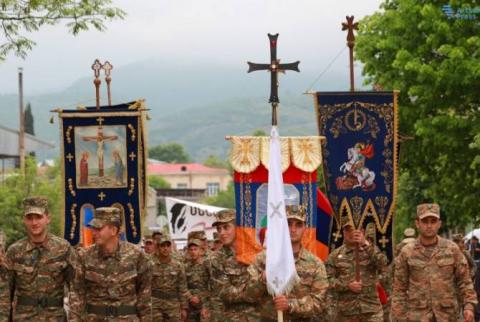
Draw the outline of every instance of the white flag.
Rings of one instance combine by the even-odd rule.
[[[299,279],[296,271],[295,264],[288,227],[288,222],[286,216],[284,187],[281,166],[281,152],[279,135],[276,126],[272,126],[270,145],[269,173],[268,182],[268,194],[266,246],[266,274],[267,288],[269,293],[274,296],[281,295],[288,293]]]

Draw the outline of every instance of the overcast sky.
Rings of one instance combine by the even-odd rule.
[[[345,16],[352,14],[358,19],[378,11],[381,0],[178,0],[113,0],[114,4],[127,12],[127,19],[108,23],[107,32],[88,31],[75,37],[68,33],[63,24],[43,28],[38,32],[28,35],[38,43],[24,61],[12,55],[0,66],[0,94],[17,93],[17,67],[23,66],[25,74],[25,91],[27,95],[48,92],[65,88],[78,78],[91,75],[90,67],[95,58],[108,59],[116,67],[147,59],[154,58],[173,64],[192,63],[213,63],[232,66],[246,65],[244,61],[267,62],[269,55],[266,33],[279,33],[278,56],[284,62],[302,60],[301,66],[311,68],[310,72],[319,74],[345,46],[346,33],[341,31],[340,23],[345,20]],[[345,51],[331,68],[347,72],[349,54]]]

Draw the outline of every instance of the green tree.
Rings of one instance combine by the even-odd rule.
[[[210,167],[216,168],[220,168],[229,169],[229,164],[227,161],[223,160],[218,157],[213,155],[209,155],[205,160],[203,163],[203,165]]]
[[[413,141],[404,142],[401,147],[400,178],[397,213],[397,221],[412,225],[411,219],[414,215],[416,203],[426,201],[434,201],[440,204],[447,228],[459,230],[480,216],[480,206],[477,201],[480,184],[480,146],[479,142],[480,120],[480,25],[477,20],[457,18],[449,19],[442,10],[443,3],[431,0],[422,1],[410,0],[386,0],[381,6],[382,10],[361,20],[355,57],[363,63],[367,83],[380,85],[386,90],[399,90],[400,131],[404,134],[415,137]],[[450,3],[454,11],[474,7],[475,1],[452,1]]]
[[[161,144],[153,147],[149,149],[149,157],[158,160],[170,163],[186,163],[190,161],[190,157],[186,151],[185,151],[183,146],[177,143],[169,143],[165,144]]]
[[[61,217],[64,213],[61,209],[61,187],[62,187],[59,167],[58,163],[44,175],[38,177],[36,165],[34,158],[27,158],[25,176],[17,172],[10,173],[5,179],[0,186],[0,227],[6,235],[7,246],[25,235],[23,223],[23,206],[22,202],[25,197],[35,195],[42,195],[47,197],[49,201],[49,210],[51,218],[50,231],[55,234],[60,235],[61,231],[60,225],[62,221]]]
[[[26,37],[25,34],[39,30],[43,25],[55,25],[66,21],[66,26],[71,33],[75,35],[92,27],[100,31],[106,30],[105,21],[118,18],[123,19],[126,13],[118,8],[110,6],[112,1],[108,0],[41,0],[29,1],[7,0],[0,0],[0,24],[1,22],[0,34],[6,41],[0,45],[0,62],[4,61],[7,55],[11,52],[18,56],[25,58],[28,51],[32,49],[36,44],[32,39]]]
[[[217,196],[209,197],[206,198],[202,200],[203,203],[220,207],[229,208],[235,208],[235,193],[234,186],[233,182],[230,182],[227,188],[228,189],[224,191],[220,191]]]
[[[254,131],[252,135],[255,136],[267,136],[267,133],[262,129],[258,129]]]
[[[154,175],[149,175],[148,178],[148,184],[155,189],[166,189],[171,188],[171,187],[170,183],[165,180],[162,176]]]
[[[25,110],[24,115],[24,120],[25,132],[32,135],[35,135],[34,126],[34,118],[32,112],[31,105],[32,104],[28,103]]]

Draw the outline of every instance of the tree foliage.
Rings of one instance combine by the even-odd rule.
[[[35,135],[34,126],[34,118],[32,112],[31,105],[32,104],[28,103],[25,110],[24,115],[24,122],[25,132],[32,135]]]
[[[48,197],[49,206],[49,210],[51,218],[50,231],[55,234],[59,235],[61,231],[60,225],[63,212],[61,209],[61,182],[60,169],[58,163],[54,167],[48,170],[46,174],[41,176],[37,176],[37,168],[34,158],[27,158],[25,176],[17,172],[13,172],[7,175],[4,181],[0,183],[0,229],[5,233],[7,245],[19,239],[25,235],[23,223],[23,199],[28,196],[41,195]]]
[[[203,165],[210,167],[217,168],[229,169],[230,167],[229,163],[226,161],[218,157],[213,155],[209,155],[205,160],[203,163]]]
[[[235,195],[234,184],[235,183],[231,182],[228,185],[227,190],[223,191],[221,191],[215,196],[205,198],[202,202],[206,204],[221,207],[234,209],[235,207]]]
[[[448,17],[442,10],[443,3],[431,0],[422,1],[410,0],[385,0],[381,6],[382,10],[361,20],[357,45],[356,58],[364,64],[363,72],[367,83],[380,85],[384,90],[399,90],[400,132],[415,139],[401,144],[400,181],[397,214],[397,223],[412,224],[407,218],[413,218],[416,204],[425,201],[433,201],[440,204],[444,221],[450,229],[460,229],[480,217],[480,206],[477,200],[480,187],[480,34],[479,15],[475,21],[457,17]],[[449,2],[455,12],[461,8],[475,7],[475,1],[453,1]]]
[[[71,33],[75,35],[92,27],[100,31],[106,30],[105,21],[118,18],[123,19],[126,13],[118,8],[110,6],[112,1],[108,0],[38,0],[30,1],[8,0],[0,0],[0,35],[7,40],[0,45],[0,62],[4,61],[7,55],[11,52],[20,57],[25,58],[28,52],[37,44],[31,39],[24,35],[38,30],[45,25],[55,25],[63,21],[66,22],[66,26]]]
[[[165,180],[162,176],[156,175],[149,175],[148,178],[148,184],[155,189],[166,189],[171,188],[171,187],[170,183]]]
[[[186,151],[185,151],[183,146],[177,143],[169,143],[165,144],[161,144],[153,147],[149,149],[149,157],[158,160],[170,163],[186,163],[190,161],[190,157]]]

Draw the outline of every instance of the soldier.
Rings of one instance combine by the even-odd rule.
[[[332,252],[329,256],[326,267],[329,280],[330,288],[334,289],[337,299],[337,316],[335,321],[342,321],[383,322],[383,317],[382,307],[377,292],[376,285],[380,278],[387,276],[387,258],[379,250],[376,246],[365,240],[364,234],[363,230],[355,229],[352,221],[348,216],[344,216],[341,220],[344,238],[344,244]],[[360,277],[360,281],[356,281],[355,253],[358,246],[358,250]],[[385,285],[384,280],[381,285]]]
[[[48,227],[51,219],[48,210],[48,202],[46,198],[37,196],[24,199],[24,215],[23,219],[27,234],[26,238],[21,239],[9,247],[5,256],[5,260],[1,267],[3,285],[0,289],[0,321],[66,321],[66,315],[64,308],[65,287],[71,289],[78,275],[80,267],[77,254],[67,241],[48,233]],[[69,292],[69,321],[81,321],[81,304],[72,292]],[[9,317],[11,310],[13,314]]]
[[[213,235],[213,241],[212,252],[215,251],[216,251],[222,247],[222,243],[219,237],[218,232],[214,232]]]
[[[188,240],[194,238],[201,241],[201,247],[200,245],[202,256],[208,257],[209,256],[211,252],[208,247],[208,243],[206,235],[204,230],[200,230],[202,231],[193,231],[189,232],[188,236]]]
[[[222,248],[212,254],[208,259],[212,283],[211,288],[213,292],[217,293],[224,305],[224,314],[222,315],[216,311],[222,308],[216,307],[212,309],[212,317],[222,316],[222,320],[240,322],[259,321],[259,315],[256,308],[257,299],[251,297],[245,292],[246,286],[250,276],[247,270],[248,265],[238,262],[235,255],[236,250],[235,245],[236,241],[235,220],[236,216],[234,210],[222,210],[216,214],[216,221],[212,224],[217,230],[223,245]]]
[[[208,308],[209,300],[209,284],[210,280],[208,267],[202,255],[201,247],[202,245],[202,241],[197,239],[190,239],[188,242],[188,250],[189,258],[185,265],[185,270],[188,290],[192,296],[189,301],[188,316],[187,321],[209,321],[209,312]]]
[[[284,311],[284,321],[311,321],[313,318],[321,316],[324,312],[327,306],[326,297],[326,292],[328,288],[328,284],[326,272],[324,265],[318,258],[303,247],[301,243],[306,227],[306,215],[305,208],[300,206],[286,206],[287,217],[291,242],[295,260],[295,267],[300,280],[287,295],[277,296],[273,298],[267,292],[265,285],[265,271],[266,255],[264,251],[257,255],[256,262],[248,268],[252,276],[252,280],[261,282],[260,295],[254,289],[249,296],[254,297],[261,296],[259,303],[262,322],[277,321],[277,311]]]
[[[144,251],[146,254],[150,254],[154,253],[155,249],[155,243],[152,236],[150,235],[148,235],[144,237]]]
[[[151,290],[152,268],[150,261],[140,249],[134,245],[120,240],[120,230],[122,223],[119,209],[112,207],[95,208],[94,218],[89,225],[92,230],[95,244],[80,254],[82,261],[82,281],[78,286],[77,291],[85,304],[85,315],[82,321],[151,321]]]
[[[456,243],[463,254],[464,255],[467,262],[472,279],[474,278],[476,270],[476,266],[474,261],[470,254],[466,248],[462,234],[456,234],[452,236],[452,241]]]
[[[415,242],[405,245],[395,260],[395,268],[392,301],[392,312],[397,321],[458,321],[457,317],[459,306],[463,306],[465,322],[473,322],[474,310],[477,301],[465,258],[455,243],[436,235],[441,225],[440,216],[440,207],[436,204],[421,204],[417,208],[416,226],[420,235]]]
[[[415,229],[409,227],[405,229],[403,235],[404,239],[398,244],[396,245],[395,250],[396,255],[398,255],[403,247],[404,246],[408,243],[416,241],[415,240]]]
[[[171,256],[172,250],[170,236],[163,235],[160,241],[153,259],[152,299],[153,322],[162,321],[175,322],[184,321],[187,315],[187,301],[191,299],[191,295],[188,291],[186,281],[186,277],[183,265],[178,261],[174,260]]]

